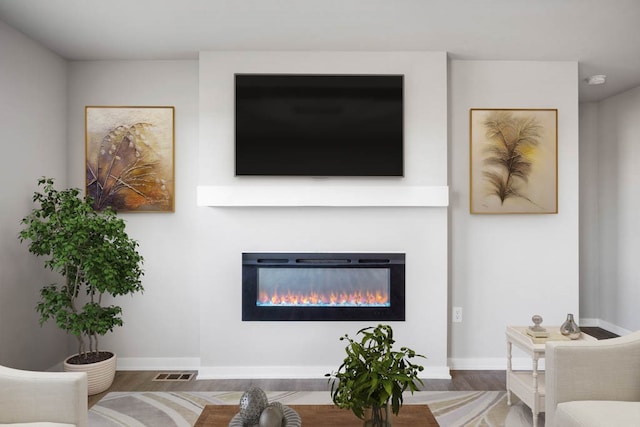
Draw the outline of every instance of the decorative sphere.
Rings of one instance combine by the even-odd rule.
[[[538,326],[542,323],[543,319],[540,315],[534,315],[532,318],[532,320],[535,325],[536,326]]]
[[[253,425],[258,424],[261,414],[268,404],[268,400],[264,391],[256,387],[252,387],[243,394],[240,400],[240,408],[239,413],[245,425]]]
[[[278,407],[274,406],[268,406],[263,410],[259,420],[259,427],[281,427],[282,424],[283,414]]]

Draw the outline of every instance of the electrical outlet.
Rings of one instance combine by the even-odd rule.
[[[452,314],[452,320],[453,322],[458,323],[462,322],[462,307],[453,307]]]

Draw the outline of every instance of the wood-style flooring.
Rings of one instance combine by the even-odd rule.
[[[211,380],[169,381],[153,381],[160,371],[117,371],[113,385],[106,392],[89,397],[89,406],[93,405],[108,392],[117,391],[234,391],[245,390],[252,386],[256,386],[266,390],[330,391],[330,386],[326,379],[279,379],[229,380],[225,379]],[[480,371],[472,370],[455,370],[451,372],[452,379],[430,379],[425,381],[423,390],[432,391],[498,391],[506,389],[506,372],[502,370],[484,370]],[[605,339],[618,336],[600,328],[591,328],[583,327],[582,330],[598,339]],[[182,371],[186,373],[195,371]]]
[[[111,387],[106,392],[89,397],[89,406],[93,405],[108,392],[119,391],[232,391],[245,390],[252,386],[256,386],[265,390],[330,391],[330,386],[326,379],[274,379],[230,380],[225,379],[209,380],[171,381],[152,381],[160,371],[118,371]],[[423,390],[436,391],[467,390],[506,390],[505,371],[451,371],[452,379],[431,379],[425,380]],[[174,371],[187,373],[194,371]]]

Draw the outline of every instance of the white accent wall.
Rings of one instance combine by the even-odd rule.
[[[249,187],[284,193],[294,198],[298,191],[323,191],[333,186],[348,188],[379,186],[402,191],[411,186],[447,186],[447,60],[445,52],[321,52],[203,52],[200,56],[200,121],[199,184],[203,186],[226,186],[231,192]],[[448,377],[447,364],[447,206],[422,207],[372,206],[285,206],[255,207],[243,205],[235,207],[201,207],[198,213],[200,235],[197,253],[200,269],[201,377],[318,377],[338,367],[344,356],[344,344],[338,338],[345,333],[353,334],[372,322],[242,322],[241,317],[241,252],[406,252],[406,322],[391,322],[398,342],[428,356],[425,362],[427,376]],[[405,74],[405,178],[356,178],[234,177],[234,73]]]

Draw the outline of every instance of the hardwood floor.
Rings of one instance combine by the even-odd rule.
[[[234,391],[245,390],[251,386],[256,386],[266,390],[330,391],[330,386],[326,379],[275,379],[253,380],[198,380],[192,379],[188,381],[152,381],[160,371],[117,371],[113,385],[106,392],[89,397],[89,406],[93,405],[108,392],[119,391]],[[451,372],[452,379],[430,379],[425,381],[423,390],[434,391],[498,391],[506,389],[506,372],[502,370],[460,370]],[[585,327],[581,330],[598,339],[606,339],[618,336],[600,328],[589,328]],[[178,371],[187,373],[196,371]]]
[[[251,386],[256,386],[266,390],[330,391],[330,386],[326,379],[273,379],[251,380],[197,380],[193,379],[189,381],[152,381],[160,371],[118,371],[111,387],[106,392],[89,397],[89,407],[93,405],[108,392],[121,391],[232,391],[245,390]],[[452,379],[430,379],[424,381],[423,390],[433,391],[476,390],[506,390],[505,371],[451,371]],[[195,371],[175,371],[187,373]]]

